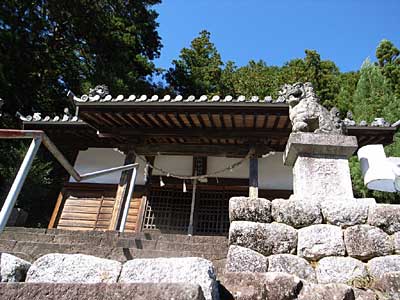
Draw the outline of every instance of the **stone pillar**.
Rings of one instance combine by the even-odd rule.
[[[348,158],[354,153],[357,148],[357,139],[353,136],[330,134],[300,133],[292,133],[289,138],[286,147],[283,158],[284,164],[293,167],[293,185],[294,197],[300,199],[352,199],[353,195]]]

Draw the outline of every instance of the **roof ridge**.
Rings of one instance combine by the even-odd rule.
[[[183,103],[191,102],[195,102],[197,103],[202,102],[213,103],[217,102],[221,103],[228,102],[261,103],[285,103],[285,99],[282,97],[278,97],[277,99],[273,99],[270,95],[264,97],[260,97],[256,95],[251,96],[247,97],[245,95],[241,95],[234,97],[231,95],[227,95],[223,97],[217,94],[210,96],[206,95],[202,95],[199,97],[192,95],[185,97],[183,95],[179,94],[175,96],[172,96],[168,94],[162,96],[155,94],[149,96],[144,94],[140,95],[131,94],[127,96],[120,94],[114,97],[110,94],[104,95],[103,97],[97,94],[92,96],[89,94],[84,94],[79,97],[75,96],[72,99],[76,102],[147,102],[157,102],[161,103],[168,102],[185,102]]]

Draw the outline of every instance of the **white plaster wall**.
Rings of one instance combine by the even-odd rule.
[[[120,166],[124,164],[125,155],[121,153],[116,150],[108,148],[90,148],[84,151],[79,151],[77,158],[74,165],[79,174],[83,174],[100,170]],[[83,182],[92,183],[119,183],[121,172],[117,172],[108,174],[94,178],[88,180]],[[71,177],[69,182],[75,182],[75,180]]]
[[[293,187],[292,168],[284,166],[282,160],[282,153],[279,152],[266,158],[259,158],[259,187],[265,189],[278,189],[291,190]],[[90,148],[85,151],[80,151],[74,166],[78,171],[81,174],[124,165],[125,155],[113,149],[105,148]],[[193,156],[176,156],[160,155],[155,158],[155,166],[174,173],[188,176],[192,175]],[[240,158],[215,157],[209,156],[207,163],[207,173],[211,173],[225,168],[240,160]],[[238,167],[230,171],[228,170],[215,177],[221,178],[242,178],[247,179],[249,176],[249,162],[247,159]],[[103,183],[118,184],[121,176],[121,172],[116,172],[85,181],[91,183]],[[137,157],[135,162],[140,164],[137,172],[136,185],[144,185],[144,173],[145,163]],[[159,171],[154,170],[152,175],[162,175]],[[70,182],[75,182],[73,178],[70,178]]]
[[[263,158],[258,158],[258,172],[259,188],[266,189],[276,189],[291,190],[293,186],[292,168],[283,165],[282,157],[283,153],[282,152],[278,152],[273,155]],[[212,157],[208,157],[207,166],[207,173],[211,173],[225,168],[240,160],[239,158]],[[249,162],[247,159],[238,167],[230,171],[228,170],[215,177],[217,177],[249,179]]]
[[[158,155],[155,159],[154,164],[156,167],[161,168],[167,171],[170,171],[179,175],[192,176],[193,158],[194,157],[190,156],[166,155]],[[165,175],[157,170],[153,170],[153,175]]]
[[[272,189],[293,190],[293,181],[292,168],[283,165],[282,152],[277,152],[272,155],[265,158],[259,158],[258,170],[258,174],[259,188],[266,189]]]
[[[209,174],[224,169],[237,162],[241,160],[240,158],[235,158],[217,157],[209,156],[207,159],[207,173]],[[242,164],[232,170],[232,171],[228,170],[221,173],[212,177],[225,178],[249,178],[249,161],[245,160]]]

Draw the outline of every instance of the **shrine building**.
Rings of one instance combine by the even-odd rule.
[[[291,122],[289,118],[289,106],[283,99],[273,100],[270,96],[263,99],[258,98],[206,96],[184,98],[180,96],[119,96],[113,97],[101,90],[81,97],[69,96],[78,112],[74,115],[54,116],[42,116],[38,114],[24,118],[24,129],[43,130],[80,173],[89,172],[136,162],[138,166],[133,194],[124,231],[174,233],[204,235],[227,235],[229,227],[228,199],[233,196],[257,196],[269,199],[288,198],[292,193],[293,186],[292,169],[283,164],[282,157],[291,129]],[[132,171],[123,171],[102,176],[83,182],[76,182],[71,178],[64,183],[58,199],[54,199],[54,210],[48,227],[72,230],[118,230]],[[346,134],[356,136],[359,148],[369,144],[391,144],[397,127],[356,125],[353,121],[346,128]]]

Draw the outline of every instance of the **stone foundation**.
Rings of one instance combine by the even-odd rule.
[[[376,204],[373,199],[336,200],[318,201],[290,199],[278,199],[271,201],[264,199],[256,201],[258,206],[263,202],[263,219],[271,222],[260,222],[260,218],[252,213],[245,215],[246,207],[251,199],[244,200],[243,197],[235,197],[230,199],[230,210],[239,210],[230,212],[231,220],[229,239],[230,246],[227,259],[227,271],[256,271],[261,268],[265,272],[283,272],[295,275],[308,282],[326,284],[331,283],[352,285],[358,282],[367,282],[391,272],[400,272],[400,251],[399,247],[400,227],[400,205]]]

